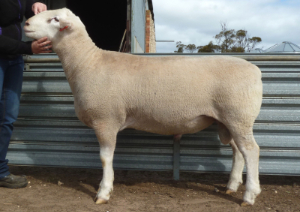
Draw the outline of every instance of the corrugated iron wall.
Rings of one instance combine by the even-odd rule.
[[[23,89],[19,119],[15,124],[15,128],[7,157],[12,164],[47,166],[76,167],[101,168],[101,163],[99,157],[99,145],[93,131],[82,124],[76,117],[73,105],[73,97],[61,65],[55,54],[28,56],[25,59],[26,65],[24,75]],[[254,133],[257,143],[261,146],[260,163],[260,174],[300,175],[300,55],[265,55],[245,54],[232,56],[242,57],[259,66],[263,74],[264,96],[261,112],[254,127]],[[114,161],[114,168],[119,169],[158,170],[173,170],[173,142],[172,137],[131,130],[125,130],[118,135]],[[180,158],[180,170],[185,171],[218,172],[227,172],[231,171],[232,155],[231,147],[220,144],[216,131],[216,126],[212,126],[207,129],[196,134],[183,136],[180,147],[180,152],[175,152],[175,156]],[[173,56],[173,54],[141,54],[145,56]],[[204,56],[202,55],[192,55],[184,54],[184,56]]]

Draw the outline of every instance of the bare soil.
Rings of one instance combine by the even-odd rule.
[[[102,205],[96,205],[93,200],[96,194],[100,180],[102,176],[102,170],[86,169],[56,168],[26,167],[11,166],[10,171],[14,174],[20,175],[25,174],[30,182],[26,188],[18,189],[14,189],[0,188],[0,211],[45,212],[49,211],[53,212],[76,211],[85,212],[95,211],[112,212],[135,211],[154,211],[159,212],[170,211],[174,212],[181,211],[187,212],[204,211],[271,211],[300,211],[300,177],[276,176],[260,176],[262,192],[256,201],[255,205],[250,207],[241,207],[242,197],[246,186],[242,185],[237,193],[230,195],[225,194],[226,189],[226,185],[229,175],[223,174],[181,173],[181,181],[173,181],[171,172],[126,171],[115,171],[114,191],[108,204]]]

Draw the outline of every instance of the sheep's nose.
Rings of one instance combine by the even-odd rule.
[[[25,24],[27,26],[29,26],[30,25],[28,21],[26,21]]]

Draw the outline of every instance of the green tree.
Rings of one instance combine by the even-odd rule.
[[[203,52],[210,53],[218,52],[220,51],[220,47],[218,45],[214,45],[212,41],[210,41],[208,45],[202,46],[198,46],[197,49],[198,49],[198,53],[205,53]]]
[[[194,44],[190,44],[186,46],[185,47],[185,48],[188,52],[193,53],[197,50],[196,45]]]
[[[176,44],[177,51],[174,52],[177,53],[182,53],[185,51],[189,51],[187,52],[194,53],[198,48],[198,53],[205,52],[219,52],[223,53],[230,52],[239,52],[237,53],[249,52],[253,49],[255,49],[256,45],[262,41],[263,40],[259,37],[250,37],[247,31],[245,30],[239,30],[235,31],[234,29],[228,29],[226,25],[226,23],[221,23],[221,32],[214,36],[214,38],[216,42],[216,44],[214,44],[211,40],[207,45],[203,46],[200,46],[196,47],[195,44],[184,45],[180,40]]]
[[[215,39],[217,43],[220,48],[222,53],[225,52],[230,52],[230,50],[234,43],[235,31],[233,29],[229,30],[227,28],[225,23],[221,23],[221,27],[222,29],[220,33],[214,36]]]
[[[253,37],[251,38],[246,30],[240,30],[236,31],[233,29],[228,29],[226,25],[226,23],[221,23],[221,32],[214,36],[215,39],[222,53],[231,52],[249,52],[253,49],[254,49],[257,44],[263,40],[259,37]]]
[[[249,42],[249,46],[247,50],[249,51],[247,52],[249,52],[254,49],[256,45],[262,41],[263,40],[259,37],[253,37],[251,38],[250,38]]]
[[[173,51],[176,53],[183,53],[184,52],[184,48],[187,46],[185,45],[180,41],[179,41],[175,43],[177,44],[176,45],[177,51]]]

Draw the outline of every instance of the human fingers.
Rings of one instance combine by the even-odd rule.
[[[38,13],[42,12],[47,10],[47,6],[44,4],[40,3],[39,7],[38,8]]]
[[[47,39],[47,41],[37,44],[42,47],[51,45],[51,41],[48,41]]]
[[[32,7],[32,11],[33,11],[35,15],[39,13],[47,10],[47,6],[45,4],[37,2],[38,3],[33,4]]]
[[[42,50],[45,51],[51,50],[52,46],[53,45],[49,45],[41,47]]]
[[[52,49],[52,45],[43,45],[39,43],[37,42],[39,41],[33,41],[32,44],[32,51],[34,54],[47,53],[48,53],[52,52],[51,47]]]
[[[52,48],[51,41],[47,40],[46,41],[38,44],[39,45],[39,49],[40,48],[43,50],[48,50]]]
[[[48,38],[46,37],[44,37],[37,40],[38,45],[39,44],[40,44],[48,40]]]
[[[32,8],[34,13],[37,14],[39,13],[47,10],[47,6],[45,4],[37,2],[38,3],[33,4]]]
[[[48,40],[42,43],[43,45],[47,45],[51,44],[51,41]]]
[[[51,46],[50,48],[49,46],[51,43],[51,41],[47,40],[47,37],[44,37],[42,38],[37,41],[38,45],[38,48],[41,50],[49,49],[53,47]]]
[[[37,48],[37,52],[40,53],[44,53],[51,52],[52,51],[51,47],[52,49],[52,45],[44,45],[38,44]]]
[[[52,49],[46,49],[48,50],[43,50],[39,53],[51,53],[52,51]]]
[[[33,4],[32,6],[32,10],[36,16],[37,13],[38,15],[38,10],[35,4]]]

